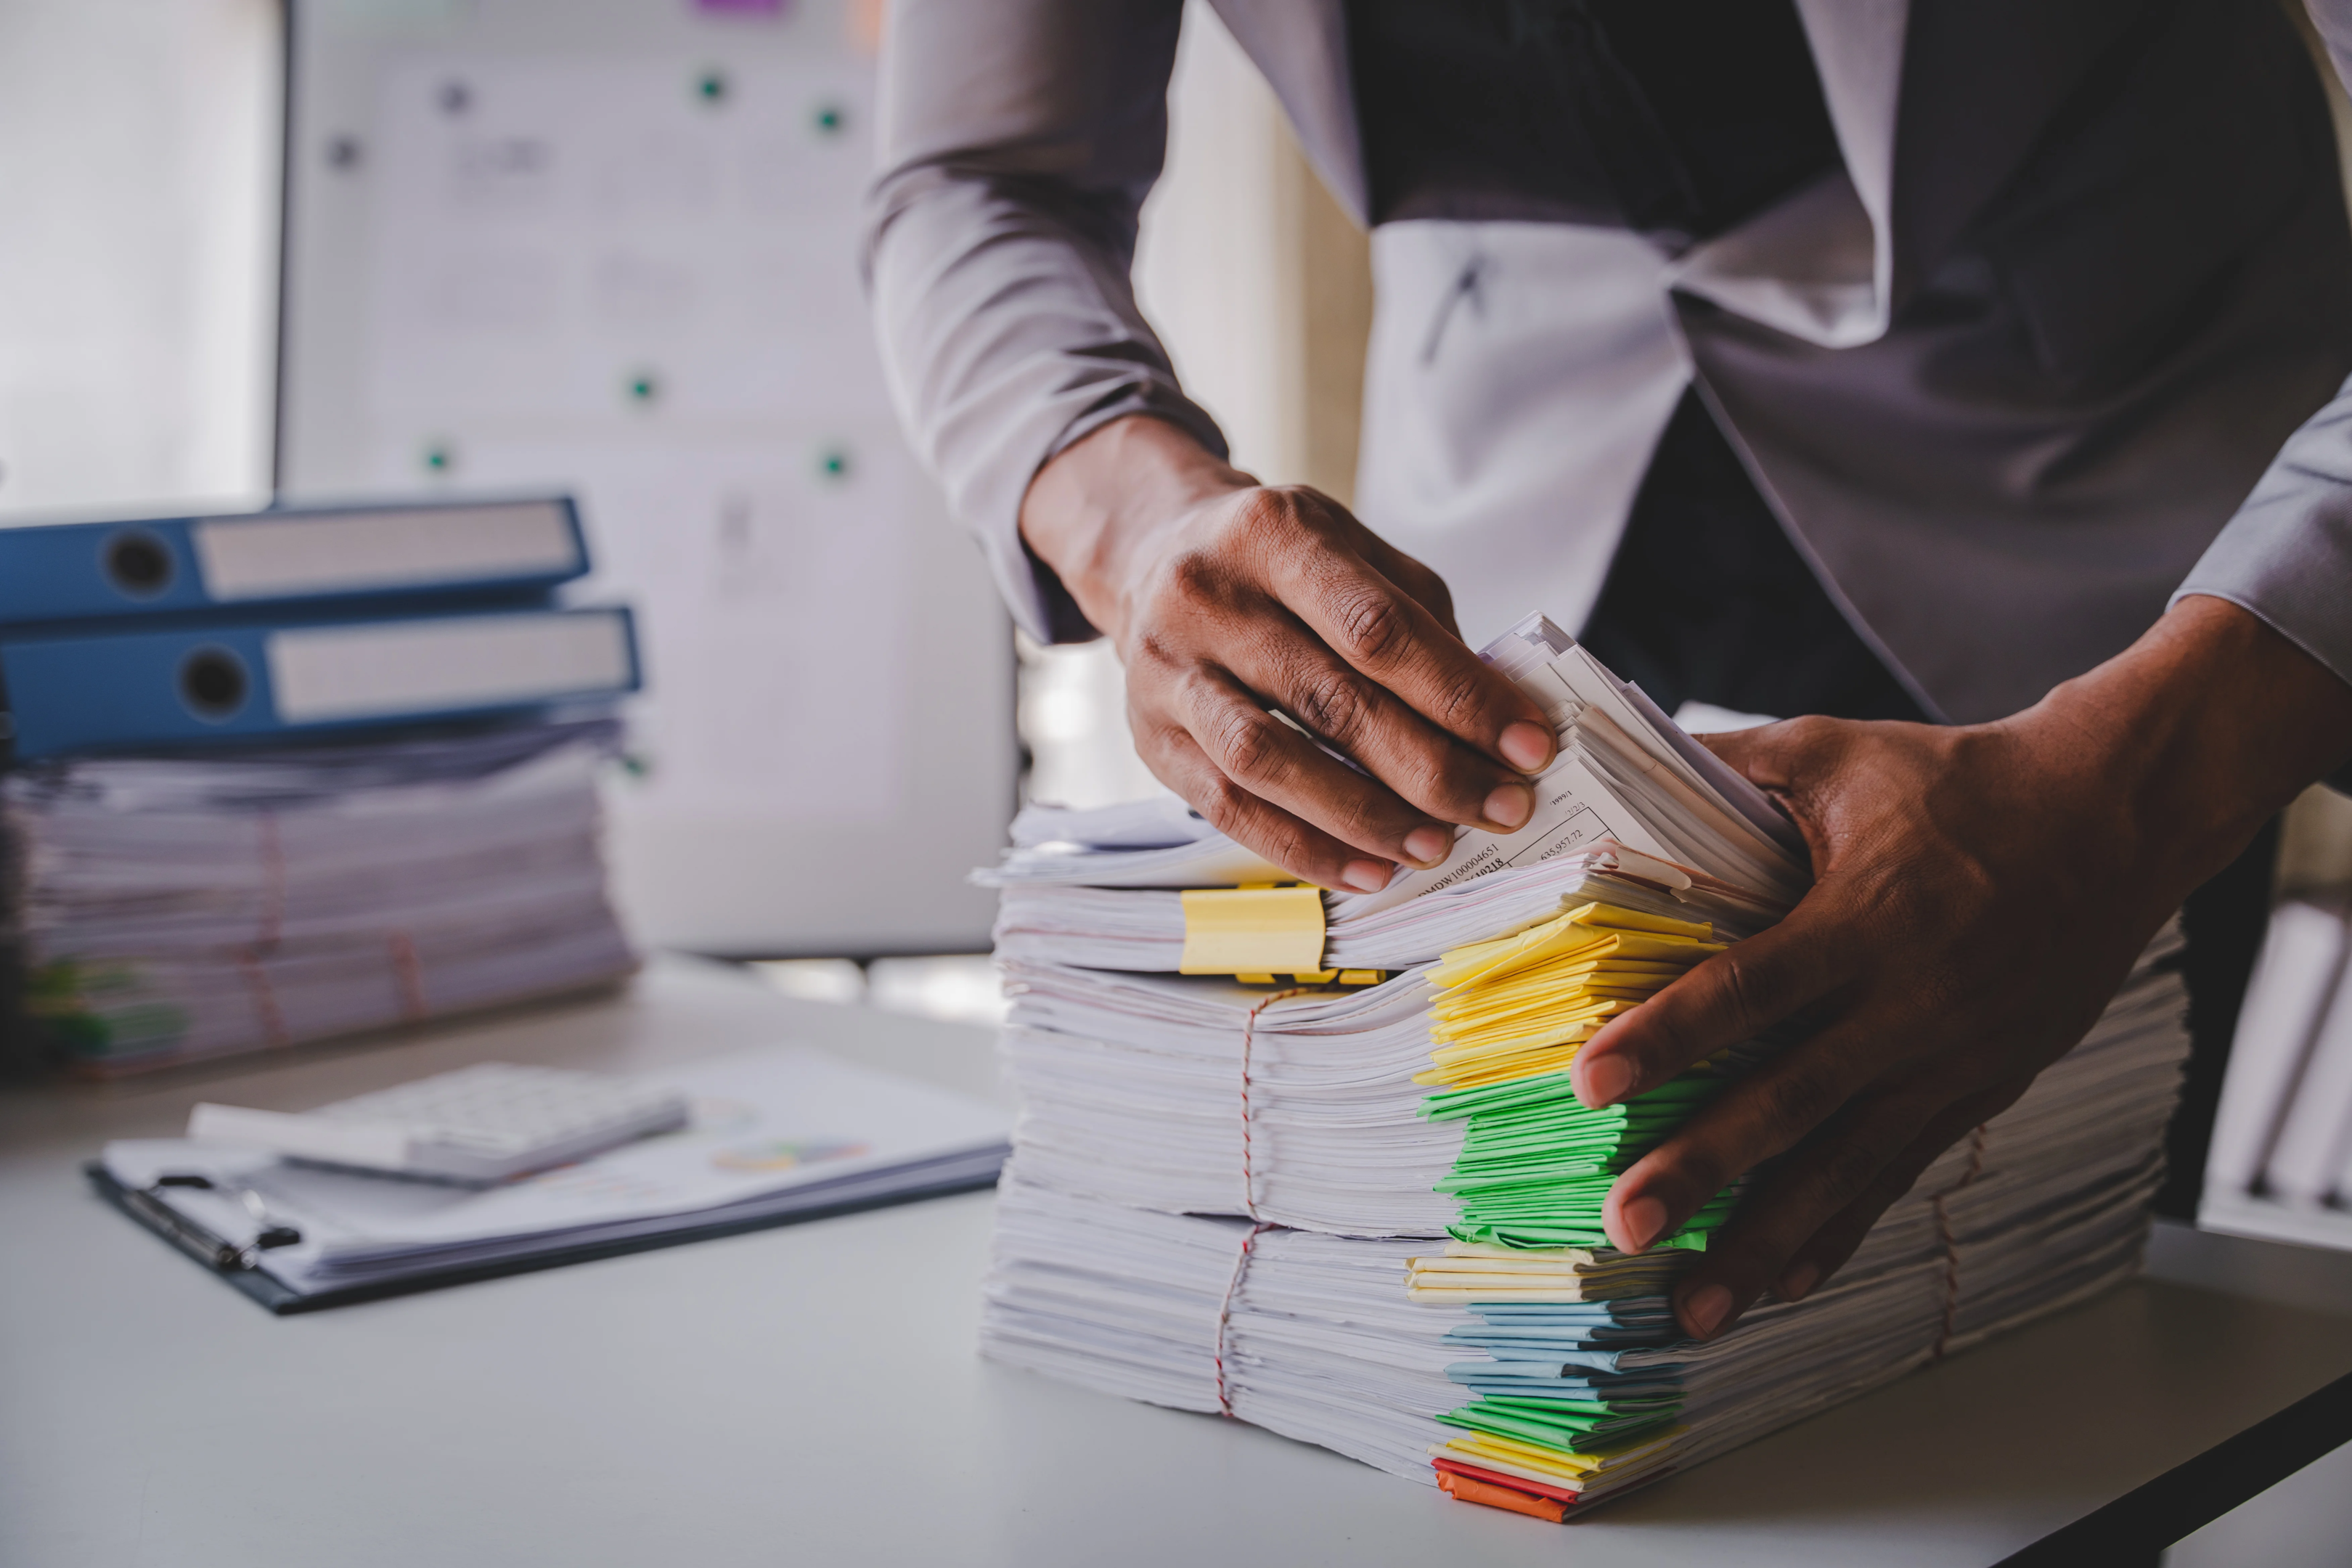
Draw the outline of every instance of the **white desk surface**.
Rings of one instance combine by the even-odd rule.
[[[108,1136],[173,1134],[200,1097],[294,1109],[480,1058],[640,1066],[789,1038],[992,1093],[992,1042],[982,1031],[782,998],[728,971],[675,961],[656,964],[626,997],[453,1029],[406,1043],[335,1047],[115,1086],[13,1087],[0,1105],[0,1563],[12,1568],[386,1568],[676,1563],[1991,1563],[2352,1370],[2352,1259],[2175,1230],[2160,1233],[2150,1279],[1755,1444],[1568,1529],[1476,1508],[1253,1427],[1103,1397],[981,1361],[972,1350],[992,1197],[982,1193],[278,1320],[98,1200],[78,1169]]]

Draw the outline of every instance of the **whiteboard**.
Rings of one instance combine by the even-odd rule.
[[[1019,770],[1011,631],[977,550],[955,530],[894,423],[857,278],[858,204],[871,168],[871,5],[804,0],[295,0],[291,9],[278,486],[291,499],[565,489],[578,497],[598,570],[572,596],[636,606],[648,689],[630,710],[631,766],[611,788],[609,850],[625,917],[644,941],[725,954],[865,954],[985,949],[992,900],[962,879],[1002,844]]]

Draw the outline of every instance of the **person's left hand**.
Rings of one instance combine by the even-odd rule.
[[[1795,1016],[1811,1033],[1721,1095],[1614,1184],[1604,1219],[1614,1244],[1636,1251],[1673,1230],[1734,1177],[1785,1152],[1676,1288],[1678,1316],[1701,1339],[1719,1334],[1767,1289],[1800,1300],[1844,1262],[1876,1219],[1949,1144],[2014,1101],[2040,1071],[2084,1036],[2163,921],[2299,789],[2352,755],[2352,688],[2243,609],[2202,596],[2185,600],[2131,649],[2012,719],[1967,728],[1801,719],[1708,740],[1720,755],[1785,804],[1811,847],[1816,884],[1784,921],[1720,954],[1605,1028],[1578,1055],[1573,1079],[1585,1104],[1611,1105],[1668,1079],[1711,1053]]]

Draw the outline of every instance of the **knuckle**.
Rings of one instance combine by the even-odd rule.
[[[1815,745],[1832,737],[1838,727],[1838,721],[1824,715],[1801,715],[1783,721],[1781,734],[1786,740],[1801,747]]]
[[[1431,696],[1434,710],[1431,716],[1445,728],[1459,731],[1468,726],[1480,716],[1484,707],[1486,694],[1478,666],[1463,668],[1447,678]]]
[[[1161,625],[1148,624],[1139,628],[1127,647],[1119,651],[1130,710],[1142,707],[1148,698],[1158,700],[1165,689],[1176,682],[1190,661]]]
[[[1630,1047],[1640,1065],[1642,1084],[1649,1086],[1708,1053],[1696,1022],[1683,1011],[1651,1001],[1639,1004],[1635,1010],[1643,1016],[1643,1030]]]
[[[1416,746],[1400,768],[1399,785],[1404,794],[1433,810],[1454,816],[1473,816],[1482,812],[1485,793],[1477,778],[1453,765],[1441,750]]]
[[[1774,1018],[1769,1007],[1771,986],[1768,976],[1759,973],[1756,963],[1744,959],[1737,947],[1717,957],[1718,996],[1728,1020],[1743,1039],[1761,1033]]]
[[[1885,1166],[1880,1152],[1872,1142],[1860,1137],[1846,1136],[1830,1140],[1821,1152],[1814,1184],[1826,1205],[1838,1208],[1867,1190]]]
[[[1687,1139],[1674,1141],[1650,1156],[1654,1175],[1672,1190],[1681,1193],[1691,1203],[1700,1203],[1727,1185],[1738,1173],[1731,1169],[1712,1144]]]
[[[1221,552],[1213,548],[1188,548],[1171,554],[1161,566],[1150,596],[1155,607],[1164,611],[1217,604],[1225,597],[1229,571]]]
[[[1229,779],[1218,777],[1204,785],[1192,804],[1213,826],[1272,862],[1299,873],[1313,875],[1318,857],[1313,838],[1296,820],[1280,812],[1268,809],[1263,801]]]
[[[1302,520],[1320,520],[1340,514],[1345,510],[1329,496],[1313,486],[1302,485],[1276,487],[1273,492],[1284,498],[1291,510]]]
[[[1266,487],[1249,491],[1225,516],[1218,531],[1230,548],[1280,546],[1296,539],[1305,522],[1297,498],[1286,489]]]
[[[1237,704],[1211,721],[1203,739],[1224,772],[1236,778],[1265,782],[1281,774],[1282,750],[1273,720]]]
[[[1820,1074],[1798,1068],[1769,1075],[1753,1082],[1753,1089],[1759,1100],[1759,1110],[1768,1131],[1784,1145],[1822,1121],[1837,1107],[1842,1098],[1836,1089]]]
[[[1395,822],[1384,798],[1368,790],[1343,790],[1319,801],[1317,817],[1324,826],[1339,837],[1353,843],[1376,843],[1405,830]]]
[[[1395,659],[1411,642],[1411,624],[1402,604],[1388,593],[1367,584],[1343,593],[1343,600],[1337,607],[1336,623],[1344,655],[1360,667],[1383,665]]]
[[[1255,799],[1223,775],[1213,775],[1202,784],[1189,803],[1214,827],[1229,837],[1235,837],[1244,827]]]
[[[1293,715],[1307,729],[1341,750],[1352,750],[1363,738],[1370,719],[1371,705],[1351,676],[1338,668],[1318,670],[1299,683],[1290,700]]]
[[[1261,854],[1276,864],[1296,871],[1312,873],[1317,858],[1309,837],[1287,817],[1276,817],[1263,825],[1257,836],[1260,841],[1255,847]]]

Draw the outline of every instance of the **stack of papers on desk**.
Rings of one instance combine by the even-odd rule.
[[[1290,1188],[1281,1152],[1262,1190],[1300,1192],[1285,1214],[1231,1218],[1243,1173],[1236,1147],[1219,1173],[1204,1146],[1178,1172],[1119,1156],[1113,1138],[1093,1150],[1095,1182],[1074,1183],[1066,1158],[1048,1157],[1028,1079],[1014,1161],[1003,1188],[982,1336],[988,1355],[1129,1398],[1232,1415],[1479,1501],[1478,1486],[1500,1486],[1566,1510],[1620,1495],[2112,1286],[2137,1271],[2187,1040],[2168,932],[2083,1044],[2046,1072],[2017,1104],[1946,1153],[1884,1217],[1832,1284],[1799,1304],[1765,1301],[1717,1342],[1681,1341],[1665,1294],[1694,1252],[1668,1247],[1631,1258],[1605,1246],[1519,1247],[1465,1239],[1444,1195],[1422,1192],[1400,1223],[1349,1224],[1447,1167],[1443,1152],[1407,1146],[1394,1173],[1381,1169],[1385,1129],[1365,1125],[1357,1159]],[[1234,1122],[1234,1082],[1181,1096],[1179,1074],[1141,1079],[1107,1070],[1094,1090],[1129,1132],[1148,1124],[1150,1108],[1204,1131],[1212,1099]],[[1066,1101],[1055,1110],[1055,1134],[1071,1125]]]
[[[771,1224],[796,1217],[990,1184],[1005,1157],[1008,1116],[982,1101],[804,1050],[779,1048],[729,1056],[661,1075],[691,1099],[688,1127],[625,1145],[583,1162],[482,1188],[364,1173],[289,1160],[264,1151],[182,1139],[111,1142],[92,1174],[113,1200],[187,1247],[236,1257],[226,1277],[277,1311],[295,1310]],[[293,1231],[296,1239],[266,1247],[257,1245],[273,1226]]]
[[[517,722],[459,733],[254,751],[74,760],[24,768],[0,784],[11,877],[7,932],[25,979],[19,1048],[93,1073],[111,1073],[325,1037],[608,983],[635,966],[605,895],[596,778],[618,739],[610,719]]]
[[[1507,1126],[1582,1124],[1594,1163],[1574,1201],[1589,1211],[1592,1193],[1658,1136],[1657,1108],[1671,1103],[1675,1122],[1754,1055],[1733,1054],[1624,1108],[1586,1113],[1569,1092],[1564,1064],[1499,1086],[1449,1087],[1432,1054],[1443,988],[1427,967],[1363,988],[1309,988],[1282,998],[1227,979],[1129,974],[1011,962],[1003,966],[1013,1002],[1003,1048],[1023,1106],[1023,1166],[1035,1179],[1140,1206],[1256,1215],[1276,1223],[1356,1235],[1438,1235],[1465,1219],[1461,1196],[1486,1174],[1475,1145]],[[1573,1039],[1528,1054],[1528,1064],[1572,1059]],[[1551,1028],[1548,1036],[1589,1037],[1606,1015]],[[1237,1089],[1246,1066],[1249,1104],[1244,1123]],[[1577,1233],[1597,1240],[1597,1220]]]
[[[1398,970],[1433,963],[1443,952],[1501,931],[1515,931],[1594,901],[1684,921],[1706,920],[1725,935],[1750,935],[1778,914],[1740,898],[1736,889],[1710,888],[1672,865],[1607,842],[1462,881],[1408,901],[1366,910],[1363,895],[1327,894],[1325,966],[1346,970]],[[1186,937],[1181,891],[1012,882],[1003,885],[994,932],[995,955],[1002,961],[1050,963],[1125,972],[1170,973],[1178,971]],[[1075,848],[1063,858],[1082,867],[1094,856]]]
[[[1521,835],[1462,834],[1448,863],[1375,895],[1325,895],[1323,968],[1278,984],[1174,973],[1186,950],[1188,904],[1163,878],[1231,868],[1234,847],[1166,806],[1033,816],[990,879],[1003,889],[999,956],[1013,1002],[1004,1047],[1023,1106],[988,1289],[982,1347],[994,1356],[1126,1395],[1239,1415],[1474,1500],[1558,1520],[2120,1280],[2136,1268],[2188,1040],[2172,932],[2160,936],[2089,1037],[2009,1110],[1948,1151],[1881,1221],[1841,1278],[1801,1304],[1767,1303],[1715,1344],[1679,1342],[1666,1291],[1744,1196],[1738,1182],[1638,1258],[1609,1248],[1601,1207],[1616,1176],[1786,1040],[1750,1040],[1622,1106],[1589,1110],[1573,1095],[1569,1070],[1585,1040],[1680,976],[1776,920],[1806,886],[1789,825],[1642,699],[1538,618],[1486,653],[1550,710],[1564,743]]]

